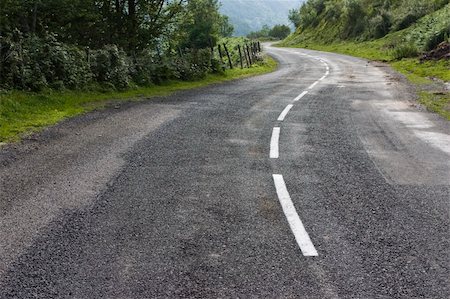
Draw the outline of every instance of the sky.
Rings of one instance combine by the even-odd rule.
[[[288,13],[290,9],[299,7],[303,0],[220,0],[221,4],[222,4],[220,9],[222,14],[229,16],[231,22],[235,28],[234,34],[237,36],[246,35],[252,31],[257,31],[261,29],[263,25],[267,25],[271,27],[277,24],[283,24],[290,25],[288,18]]]

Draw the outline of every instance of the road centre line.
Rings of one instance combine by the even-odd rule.
[[[292,101],[294,101],[294,102],[298,101],[302,98],[307,94],[308,94],[308,91],[304,91]]]
[[[287,190],[285,182],[282,175],[278,174],[273,174],[273,178],[279,200],[290,227],[299,246],[304,256],[318,256],[318,253],[313,244],[298,214]]]
[[[294,105],[290,104],[286,106],[286,107],[279,116],[277,120],[280,121],[284,121],[284,119],[289,112],[290,110],[293,106]]]
[[[279,158],[279,141],[280,131],[280,127],[274,127],[272,133],[270,145],[270,153],[269,157],[274,159]]]
[[[308,89],[312,89],[320,82],[318,81],[314,82],[309,88],[308,86]]]

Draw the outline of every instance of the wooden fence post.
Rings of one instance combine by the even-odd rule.
[[[211,66],[212,67],[213,67],[214,53],[214,47],[213,45],[212,40],[213,39],[209,38],[209,44],[211,52],[210,62]]]
[[[240,60],[240,64],[242,70],[243,68],[243,59],[240,45],[238,43],[238,49]]]
[[[231,69],[233,69],[233,64],[228,50],[225,43],[224,42],[223,46],[227,56],[230,68]]]
[[[258,48],[259,52],[263,52],[261,50],[261,45],[259,41],[257,42],[258,44]]]
[[[218,50],[220,58],[220,61],[223,69],[225,72],[225,68],[222,54],[221,46],[219,43],[218,48]]]
[[[247,68],[251,66],[250,65],[247,54],[245,46],[245,43],[242,47],[243,52],[246,63]]]
[[[250,67],[252,64],[252,60],[249,47],[248,45],[244,46],[246,47],[246,51],[248,56]]]
[[[252,60],[255,61],[255,55],[254,46],[254,42],[252,42],[250,46],[251,53],[252,57]]]

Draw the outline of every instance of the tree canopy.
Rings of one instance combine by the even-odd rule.
[[[233,29],[226,16],[220,15],[218,0],[0,0],[0,88],[14,88],[36,90],[44,88],[78,88],[89,83],[97,83],[116,88],[127,88],[131,83],[143,85],[154,83],[173,78],[185,80],[202,77],[208,72],[219,68],[213,63],[210,47],[214,46],[219,37],[232,35]]]

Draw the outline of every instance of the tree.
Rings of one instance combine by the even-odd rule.
[[[288,17],[292,24],[297,28],[300,26],[301,22],[300,10],[298,9],[292,9],[288,11],[290,12],[289,13]]]
[[[219,7],[218,0],[189,0],[186,9],[186,13],[183,17],[184,19],[181,28],[184,35],[181,43],[182,47],[200,49],[209,47],[211,44],[214,45],[218,39],[221,16],[219,12]]]
[[[283,39],[287,37],[290,33],[290,28],[286,25],[275,25],[269,32],[269,36],[279,39]]]
[[[232,36],[234,31],[234,27],[229,21],[229,17],[224,15],[221,15],[219,19],[219,32],[220,36],[225,37],[230,37]]]

